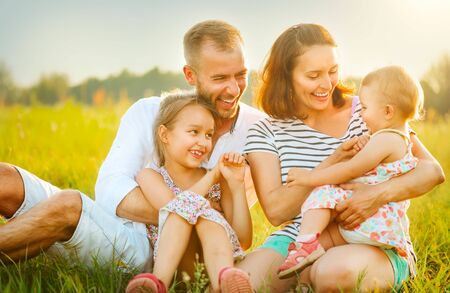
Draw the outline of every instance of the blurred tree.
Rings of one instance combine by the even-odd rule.
[[[69,88],[68,79],[67,75],[63,74],[54,73],[54,74],[42,76],[38,83],[30,88],[30,96],[36,96],[39,102],[46,104],[54,104],[57,102],[64,101],[68,96],[68,92]]]
[[[443,114],[449,113],[450,109],[450,54],[444,54],[436,63],[432,65],[428,72],[425,75],[421,82],[424,91],[425,99],[425,108],[434,108],[438,113]]]
[[[91,104],[97,90],[101,88],[105,90],[107,97],[111,97],[118,102],[125,89],[128,97],[133,100],[136,100],[142,97],[153,95],[159,95],[163,91],[169,91],[176,88],[189,88],[182,73],[177,73],[160,71],[158,67],[155,67],[142,75],[138,75],[125,70],[116,75],[112,75],[103,80],[100,80],[96,78],[91,78],[70,89],[70,95],[78,98],[81,102]]]
[[[423,79],[420,82],[421,85],[424,93],[424,107],[426,110],[426,115],[428,116],[429,109],[434,109],[435,112],[439,112],[436,110],[440,108],[439,102],[440,102],[436,92],[435,91],[427,80]]]
[[[90,78],[75,87],[72,87],[70,91],[72,96],[73,94],[79,100],[84,103],[91,104],[92,102],[92,98],[95,94],[95,93],[99,88],[103,88],[100,80],[96,78]]]
[[[253,70],[250,70],[248,74],[248,83],[247,88],[243,95],[241,99],[241,101],[249,105],[255,106],[254,105],[254,98],[259,88],[260,84],[260,78],[257,71]]]
[[[7,105],[12,104],[18,102],[19,96],[19,90],[14,83],[14,82],[11,76],[10,72],[5,63],[1,62],[0,63],[0,105]]]
[[[106,97],[106,93],[104,89],[102,88],[100,88],[96,90],[92,98],[93,105],[96,106],[100,106],[104,105]]]

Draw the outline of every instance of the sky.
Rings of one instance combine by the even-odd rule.
[[[0,62],[5,63],[17,85],[28,86],[38,81],[42,74],[66,73],[72,85],[91,77],[104,78],[112,74],[117,74],[125,68],[134,73],[141,74],[156,66],[163,70],[180,71],[184,63],[182,45],[183,34],[195,23],[208,19],[220,19],[229,22],[240,30],[245,41],[247,65],[250,69],[261,69],[265,58],[273,42],[286,28],[299,23],[317,23],[326,27],[334,37],[338,45],[342,75],[347,76],[361,76],[378,67],[393,64],[403,65],[419,78],[444,54],[450,52],[450,1],[444,0],[314,0],[228,0],[224,1],[204,0],[106,0],[58,0],[36,0],[32,1],[12,0],[0,0]]]

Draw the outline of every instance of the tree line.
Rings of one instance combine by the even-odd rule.
[[[16,85],[6,65],[0,62],[0,106],[18,104],[30,105],[37,104],[52,105],[70,99],[81,103],[99,106],[108,103],[114,103],[121,99],[128,99],[133,101],[143,97],[158,95],[165,91],[169,91],[176,88],[181,89],[189,88],[182,73],[176,73],[168,71],[163,71],[155,67],[141,75],[135,74],[125,70],[116,75],[112,75],[104,79],[89,78],[79,84],[71,86],[67,75],[59,73],[44,75],[33,85],[29,87],[20,87]],[[442,115],[450,113],[450,54],[445,54],[434,64],[430,68],[420,81],[425,95],[425,108]],[[249,88],[245,93],[243,99],[246,103],[251,103],[253,92],[257,88],[258,80],[256,72],[251,72],[249,79]],[[361,78],[348,78],[357,88]]]
[[[81,103],[100,105],[107,102],[115,102],[121,98],[128,97],[136,99],[144,96],[159,95],[161,91],[168,90],[175,88],[188,88],[182,75],[170,72],[165,72],[156,67],[141,75],[134,74],[124,70],[116,75],[112,75],[104,79],[99,79],[94,77],[89,78],[77,85],[70,86],[67,74],[56,73],[44,75],[33,85],[27,88],[20,88],[16,86],[7,67],[3,64],[0,64],[0,103],[5,105],[18,104],[22,104],[29,105],[35,103],[39,103],[47,105],[52,105],[70,98]]]

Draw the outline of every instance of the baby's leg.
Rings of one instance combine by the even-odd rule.
[[[153,272],[159,279],[163,281],[167,288],[169,288],[171,281],[183,255],[184,255],[190,239],[192,229],[192,225],[190,224],[183,218],[174,213],[169,214],[161,232]]]
[[[288,250],[288,255],[284,263],[280,267],[278,273],[279,278],[284,279],[289,278],[296,274],[300,273],[304,269],[313,263],[325,253],[325,249],[321,245],[318,235],[324,231],[328,225],[331,218],[331,209],[321,208],[319,209],[311,209],[304,211],[302,217],[303,217],[299,233],[296,238],[296,242],[290,244]]]
[[[234,264],[232,246],[226,231],[220,224],[207,220],[203,218],[199,218],[195,227],[201,243],[206,266],[213,291],[214,292],[219,291],[218,276],[220,270],[225,267],[232,267]]]
[[[310,235],[314,235],[318,233],[322,233],[329,224],[331,219],[331,209],[321,208],[319,209],[312,209],[308,210],[304,213],[302,217],[302,221],[299,232],[299,236]]]
[[[335,221],[333,221],[329,223],[329,224],[320,236],[319,240],[320,244],[324,247],[325,250],[329,250],[327,249],[337,246],[348,244],[344,239],[341,234],[339,230],[338,225]]]

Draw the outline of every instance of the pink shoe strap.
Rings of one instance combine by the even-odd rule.
[[[142,278],[146,278],[151,280],[157,285],[158,289],[158,293],[167,293],[167,289],[164,283],[155,275],[151,273],[143,273],[136,275],[133,279],[133,280]]]
[[[232,268],[233,267],[223,267],[219,272],[218,278],[219,280],[219,285],[220,285],[223,273],[228,270]]]
[[[307,242],[299,242],[295,241],[290,243],[288,247],[288,254],[296,253],[299,256],[306,256],[308,255],[315,250],[320,246],[319,240],[318,240],[320,235],[321,234],[317,233],[314,238]]]

